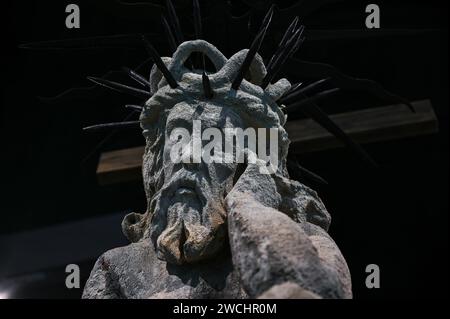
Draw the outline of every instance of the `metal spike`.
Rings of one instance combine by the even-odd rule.
[[[301,88],[301,93],[305,94],[310,91],[324,84],[328,83],[331,79],[331,77],[327,77],[329,78],[325,78],[312,83],[306,86],[302,89]]]
[[[295,29],[299,20],[298,15],[291,23],[282,38],[277,49],[271,58],[266,68],[266,69],[270,69],[273,64],[275,60],[279,55],[286,44],[287,42],[295,31]]]
[[[193,16],[194,20],[195,38],[198,39],[203,39],[202,23],[200,6],[198,2],[198,0],[193,0]],[[197,61],[197,66],[201,66],[204,71],[205,69],[205,60],[204,53],[202,53],[196,57],[198,57]]]
[[[238,90],[240,85],[242,82],[246,74],[250,67],[251,63],[253,60],[262,42],[264,32],[260,32],[253,41],[251,46],[247,53],[247,54],[232,84],[232,88],[235,90]]]
[[[62,92],[50,97],[44,97],[38,96],[37,98],[44,103],[53,103],[58,102],[58,100],[66,98],[70,98],[72,96],[82,97],[86,96],[87,97],[94,88],[95,90],[95,86],[90,86],[88,87],[74,87],[67,89]],[[135,68],[135,70],[139,70],[151,60],[150,58],[149,58]],[[100,76],[103,78],[108,77],[111,75],[115,74],[115,71],[110,71]]]
[[[313,96],[309,97],[307,97],[293,104],[287,106],[285,110],[288,112],[294,110],[298,109],[305,105],[310,104],[319,100],[323,99],[339,92],[341,90],[338,88],[334,88],[332,89],[323,91]],[[285,103],[279,102],[283,104]],[[304,94],[303,97],[305,96]]]
[[[324,112],[314,103],[309,103],[302,106],[301,110],[305,115],[310,117],[329,132],[344,143],[348,147],[353,151],[365,162],[374,167],[378,166],[372,158],[366,153],[362,147],[351,138]]]
[[[301,98],[308,92],[331,80],[331,78],[327,78],[315,82],[303,88],[299,88],[298,90],[294,90],[283,98],[282,98],[278,101],[282,104],[287,104],[292,102],[299,98]]]
[[[267,73],[270,75],[280,62],[287,54],[293,50],[295,46],[297,41],[301,38],[301,35],[303,31],[303,26],[298,27],[294,32],[283,45],[283,46],[280,45],[269,66],[267,68]]]
[[[173,30],[173,34],[172,32],[170,32],[175,40],[173,51],[176,51],[177,47],[182,43],[184,42],[184,38],[183,34],[181,30],[179,19],[176,13],[176,11],[171,0],[166,0],[166,5],[170,22],[172,26],[172,28],[171,28],[168,23],[168,28],[169,30]],[[191,57],[188,57],[187,61],[186,62],[189,66],[189,68],[193,70],[194,66]]]
[[[297,41],[294,46],[293,51],[292,49],[289,55],[289,59],[290,58],[298,51],[300,47],[303,43],[305,41],[305,37],[299,37]],[[302,26],[302,33],[304,29],[304,26]]]
[[[164,63],[156,50],[148,40],[147,40],[144,35],[142,38],[149,54],[158,68],[161,72],[171,87],[171,88],[175,88],[179,85],[178,84]]]
[[[173,31],[174,29],[175,38],[177,42],[177,46],[183,42],[184,42],[184,38],[181,29],[178,17],[176,13],[176,11],[171,0],[167,0],[166,3],[170,21],[172,23]]]
[[[288,96],[292,93],[296,91],[303,84],[303,82],[299,82],[291,86],[291,88],[281,96],[279,100],[283,99],[283,98]]]
[[[300,26],[292,31],[292,35],[285,42],[280,45],[281,49],[280,48],[280,53],[276,59],[275,58],[274,63],[276,63],[280,56],[284,56],[282,51],[291,51],[296,49],[303,38],[302,37],[305,28],[302,24]]]
[[[299,164],[297,160],[288,159],[288,164],[291,169],[295,169],[299,171],[300,172],[294,172],[298,177],[299,178],[305,177],[305,178],[320,184],[328,185],[328,182],[323,178],[317,174],[305,168]]]
[[[127,104],[126,106],[125,104],[125,108],[133,109],[134,110],[140,112],[142,111],[143,107],[138,105],[131,105]]]
[[[194,23],[195,35],[196,39],[201,39],[202,37],[202,27],[201,14],[200,7],[198,1],[199,0],[193,0],[193,11]]]
[[[299,36],[293,47],[289,53],[287,58],[291,58],[299,49],[301,45],[302,45],[305,40],[305,37]],[[301,31],[303,34],[304,29],[303,25],[302,27],[302,31]]]
[[[292,88],[277,101],[280,105],[285,105],[289,103],[292,103],[296,101],[296,99],[301,99],[305,96],[304,95],[303,93],[300,93],[300,87],[302,86],[299,86],[294,89],[292,89]]]
[[[268,27],[271,21],[272,16],[274,11],[269,10],[269,17],[264,20],[264,24],[262,25],[261,30],[255,38],[251,45],[243,62],[232,84],[232,88],[235,90],[238,90],[240,85],[244,79],[245,75],[249,69],[251,64],[263,41]]]
[[[212,88],[211,87],[209,78],[207,74],[203,70],[202,79],[203,86],[205,97],[209,99],[210,99],[214,96],[214,92]]]
[[[122,67],[122,70],[126,73],[134,80],[143,86],[146,87],[150,88],[151,86],[149,81],[141,75],[130,69],[126,67]]]
[[[301,24],[297,29],[293,30],[292,35],[281,47],[280,53],[279,53],[278,57],[275,58],[274,63],[273,65],[278,64],[277,63],[283,56],[287,54],[291,54],[297,49],[304,39],[302,37],[305,27]]]
[[[301,38],[301,34],[300,33],[297,39],[291,49],[286,51],[286,53],[281,56],[278,61],[276,61],[272,69],[270,71],[269,69],[270,76],[267,77],[267,80],[264,80],[261,86],[264,90],[278,74],[282,69],[287,60],[297,51],[301,44],[304,40],[304,38]]]
[[[292,41],[296,34],[296,33],[303,32],[304,27],[300,26],[299,28],[291,30],[287,30],[275,53],[272,57],[267,67],[268,72],[273,69],[286,50],[291,46],[292,46]],[[292,25],[296,28],[297,23],[293,23],[296,21],[293,21]]]
[[[271,67],[267,71],[266,75],[263,80],[261,86],[264,90],[268,85],[281,69],[286,61],[292,54],[298,44],[302,42],[301,37],[304,29],[302,25],[301,27],[296,30],[296,31],[281,50],[279,54],[275,59]]]
[[[328,182],[323,178],[317,174],[307,169],[302,166],[297,162],[298,169],[302,172],[301,173],[305,175],[305,177],[310,179],[315,182],[319,184],[328,185]]]
[[[40,50],[55,49],[72,49],[81,48],[86,49],[93,48],[97,49],[100,47],[106,47],[111,48],[116,47],[129,48],[133,48],[136,43],[139,43],[139,34],[117,34],[119,35],[98,36],[90,37],[74,38],[61,40],[39,41],[20,44],[18,47],[22,49]]]
[[[140,121],[123,121],[125,122],[121,122],[107,123],[94,125],[86,127],[83,128],[83,131],[92,131],[105,129],[118,128],[125,128],[138,126],[140,125]]]
[[[313,62],[302,60],[296,58],[292,60],[291,65],[297,69],[301,69],[303,76],[313,77],[319,74],[325,74],[331,76],[333,79],[333,84],[344,89],[358,90],[362,90],[390,103],[399,103],[407,105],[412,112],[414,112],[414,108],[408,100],[383,88],[378,82],[372,80],[352,77],[347,74],[343,73],[334,66],[326,63]]]
[[[109,141],[118,131],[118,129],[114,129],[109,133],[94,146],[90,151],[82,160],[81,162],[84,163],[89,159]],[[135,116],[135,111],[133,110],[123,118],[122,122],[124,122],[131,118],[134,114]]]
[[[97,84],[119,92],[126,93],[130,94],[139,98],[147,99],[153,95],[149,92],[139,89],[122,84],[100,78],[94,77],[87,77],[87,79]]]
[[[281,47],[285,45],[293,34],[295,33],[297,29],[297,25],[300,17],[296,16],[288,28],[283,36],[282,40],[280,41],[280,45]]]
[[[166,35],[168,38],[170,49],[174,52],[176,51],[178,44],[177,46],[177,42],[175,38],[167,20],[163,14],[161,18]]]
[[[258,33],[264,30],[264,32],[266,32],[273,16],[274,10],[276,6],[275,4],[272,4],[270,8],[266,14],[261,24],[260,31],[259,29]]]

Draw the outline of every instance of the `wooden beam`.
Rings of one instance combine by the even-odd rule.
[[[415,136],[436,133],[438,129],[437,119],[429,100],[420,100],[412,103],[417,113],[413,113],[404,105],[393,105],[337,114],[329,116],[348,134],[360,144],[398,139]],[[97,171],[98,181],[103,185],[136,180],[141,178],[142,156],[144,152],[144,146],[107,152],[101,155]],[[296,154],[320,151],[343,146],[341,142],[311,119],[301,119],[303,120],[288,121],[285,126],[291,140],[290,152]]]
[[[127,182],[140,179],[142,176],[141,170],[142,162],[142,157],[144,153],[144,146],[140,146],[136,147],[118,150],[102,153],[99,162],[97,169],[97,177],[100,184],[104,185],[122,182]]]
[[[406,105],[401,104],[367,109],[332,115],[330,116],[336,124],[355,140],[361,144],[388,140],[392,140],[421,135],[436,133],[438,130],[438,125],[436,116],[429,100],[420,100],[412,103],[416,113],[411,112]],[[306,153],[324,150],[344,146],[341,142],[311,119],[286,122],[286,129],[291,140],[291,145],[290,152],[297,153]]]

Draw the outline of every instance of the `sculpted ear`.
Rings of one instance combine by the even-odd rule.
[[[131,242],[138,242],[143,236],[144,228],[141,224],[146,221],[144,215],[135,213],[130,213],[125,216],[123,220],[121,225],[122,227],[122,231],[126,238]]]

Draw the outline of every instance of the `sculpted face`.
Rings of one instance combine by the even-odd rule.
[[[231,110],[209,103],[189,104],[181,101],[173,107],[167,116],[163,156],[164,180],[159,201],[159,207],[161,220],[154,219],[154,223],[159,223],[165,228],[157,238],[157,249],[162,258],[174,263],[193,262],[213,256],[223,246],[225,239],[225,212],[223,206],[223,200],[232,187],[237,165],[236,163],[206,163],[202,161],[198,163],[175,163],[170,154],[177,141],[173,141],[170,137],[174,129],[183,128],[192,133],[194,120],[201,121],[202,130],[209,128],[234,128],[243,126],[242,120]],[[192,147],[187,147],[184,156],[192,156],[186,153],[192,151]],[[203,141],[203,147],[208,141]],[[213,154],[217,157],[222,154]]]
[[[225,198],[242,172],[244,165],[238,163],[234,160],[230,162],[219,161],[182,162],[174,161],[172,155],[179,141],[172,138],[173,130],[185,129],[191,135],[194,129],[194,120],[201,124],[201,133],[210,128],[218,129],[225,136],[224,130],[236,128],[276,128],[281,130],[280,141],[280,158],[286,158],[288,143],[287,135],[282,127],[285,118],[274,100],[290,88],[290,84],[285,80],[281,80],[264,91],[251,81],[259,81],[264,77],[265,69],[260,57],[254,59],[248,80],[243,82],[239,91],[230,90],[231,82],[247,52],[241,51],[228,60],[215,48],[207,42],[200,40],[182,43],[172,59],[164,59],[179,85],[175,88],[170,88],[154,67],[150,80],[153,87],[153,97],[148,100],[141,115],[141,124],[147,144],[143,162],[143,170],[144,184],[148,201],[147,215],[131,222],[139,226],[127,225],[130,231],[140,233],[134,238],[148,237],[152,240],[159,258],[173,264],[191,263],[212,257],[218,253],[227,241],[226,216],[223,204]],[[212,61],[218,71],[210,76],[211,86],[214,91],[214,97],[205,97],[201,74],[184,68],[183,63],[193,51],[201,51]],[[213,151],[213,157],[224,157],[221,153],[226,151],[225,139],[221,139],[222,147]],[[184,159],[193,156],[189,152],[193,147],[187,147],[182,151]],[[204,140],[200,137],[201,146],[205,147],[212,139]],[[282,171],[284,162],[279,163]]]

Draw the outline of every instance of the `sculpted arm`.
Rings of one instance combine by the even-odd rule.
[[[234,265],[239,271],[244,287],[252,298],[262,297],[275,298],[351,298],[351,285],[350,274],[345,261],[337,246],[324,229],[308,221],[298,223],[284,213],[276,209],[265,206],[248,194],[235,192],[228,199],[228,223],[231,249]]]

